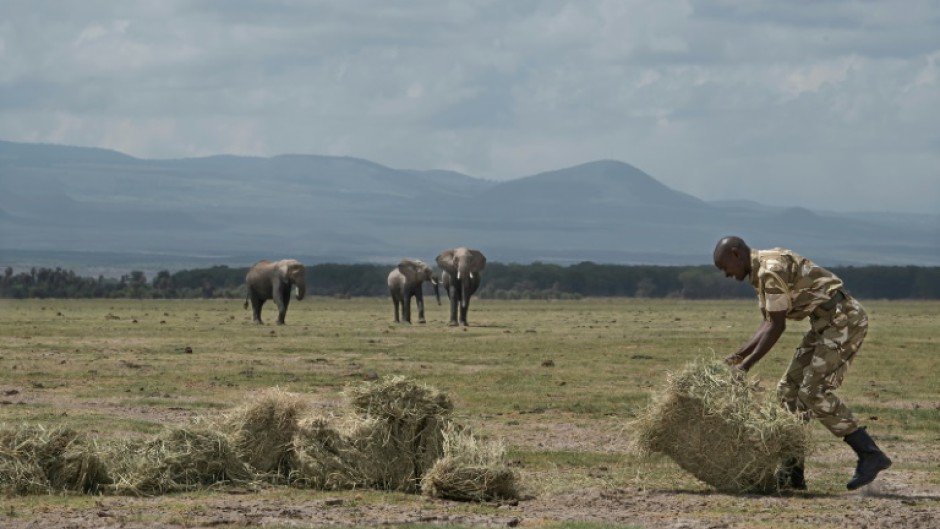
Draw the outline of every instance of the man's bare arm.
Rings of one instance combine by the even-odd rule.
[[[737,365],[740,370],[747,371],[767,354],[773,347],[786,329],[786,311],[767,312],[767,318],[762,324],[753,338],[742,349],[742,351],[747,350],[746,355]]]
[[[760,325],[752,337],[746,342],[734,353],[725,358],[725,362],[730,365],[735,366],[742,362],[746,357],[752,353],[763,335],[768,331],[771,324],[769,320],[763,319]]]

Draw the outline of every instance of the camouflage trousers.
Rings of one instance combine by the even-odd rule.
[[[852,433],[859,428],[857,420],[845,404],[833,393],[842,383],[847,370],[863,342],[868,330],[868,319],[864,308],[853,298],[847,296],[829,311],[818,309],[810,316],[811,328],[804,336],[788,368],[778,384],[778,396],[784,406],[792,412],[802,415],[807,420],[815,418],[833,434],[842,437]]]

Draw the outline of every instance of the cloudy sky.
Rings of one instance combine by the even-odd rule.
[[[510,179],[599,159],[618,159],[635,165],[671,187],[707,199],[741,199],[817,209],[940,212],[940,3],[933,1],[829,1],[485,0],[189,1],[3,0],[0,24],[0,140],[105,147],[146,158],[179,158],[223,153],[266,156],[287,153],[349,155],[399,168],[450,169],[489,179]]]

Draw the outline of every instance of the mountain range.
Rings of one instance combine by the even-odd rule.
[[[311,262],[396,262],[404,256],[431,260],[443,249],[461,245],[481,249],[491,261],[574,263],[584,261],[632,264],[710,264],[713,245],[722,235],[740,234],[755,247],[787,246],[825,265],[940,265],[940,215],[894,213],[841,213],[812,211],[798,207],[773,207],[746,201],[707,202],[668,187],[624,161],[603,160],[501,182],[491,181],[449,171],[394,169],[359,158],[306,155],[283,155],[264,158],[226,155],[170,160],[141,159],[104,149],[0,141],[0,265],[34,261],[76,266],[84,259],[137,261],[178,268],[211,264],[246,266],[261,258],[295,257]]]

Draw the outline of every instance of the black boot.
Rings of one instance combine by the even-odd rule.
[[[804,468],[803,463],[795,464],[791,467],[790,478],[790,487],[795,490],[807,490],[807,486],[805,481]]]
[[[787,458],[782,464],[776,475],[777,485],[779,490],[789,489],[794,490],[807,490],[804,473],[804,465],[802,461],[799,461],[795,458]]]
[[[844,441],[851,446],[858,456],[857,468],[854,475],[847,485],[848,490],[854,490],[873,482],[879,472],[890,467],[892,462],[877,446],[874,441],[867,433],[863,426],[851,434],[844,437]]]

